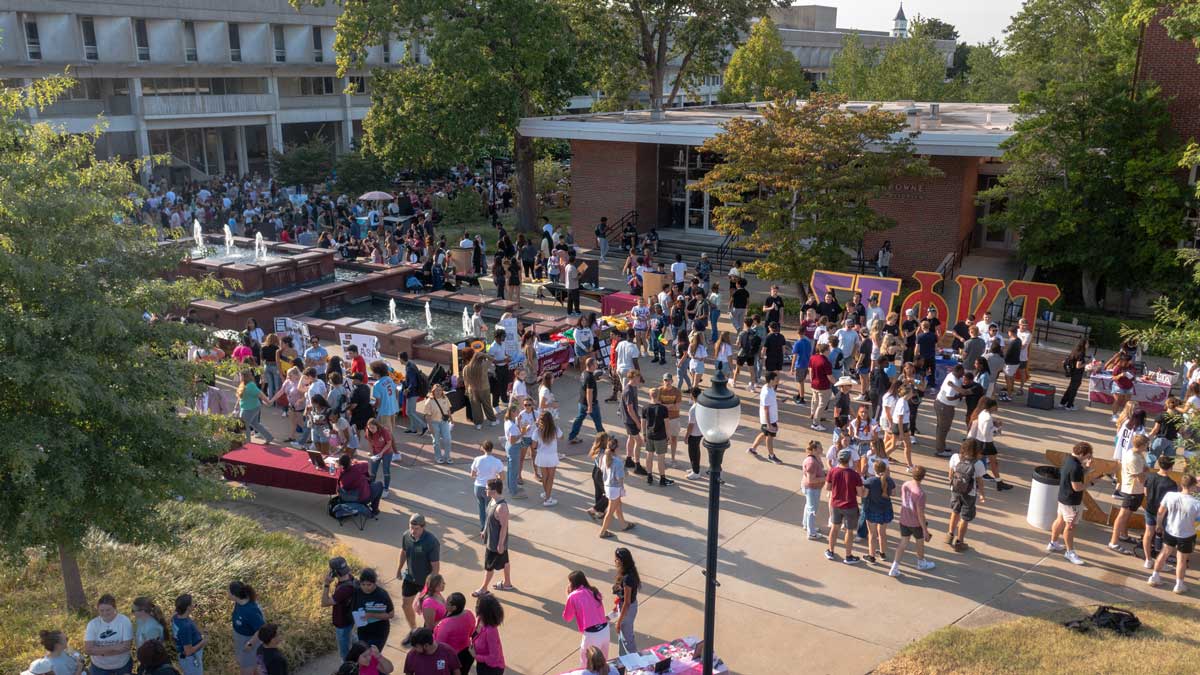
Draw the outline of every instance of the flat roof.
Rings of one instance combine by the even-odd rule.
[[[519,130],[521,134],[530,137],[697,146],[719,133],[726,122],[734,118],[762,119],[760,111],[767,103],[748,103],[674,108],[663,111],[661,119],[653,119],[650,111],[645,110],[553,116],[521,119]],[[849,111],[877,105],[888,111],[903,113],[915,107],[920,113],[921,130],[914,141],[918,153],[930,155],[996,157],[1001,155],[1000,144],[1012,135],[1017,115],[1010,110],[1011,104],[953,103],[899,101],[884,102],[851,101],[841,107]],[[931,115],[931,104],[940,107],[935,123]]]

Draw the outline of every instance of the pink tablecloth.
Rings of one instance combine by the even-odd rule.
[[[622,314],[627,312],[636,305],[637,300],[637,296],[627,293],[612,293],[602,298],[601,303],[602,315],[607,316],[612,316]]]
[[[1145,381],[1139,378],[1135,382],[1132,400],[1150,416],[1156,416],[1162,412],[1167,397],[1171,395],[1173,389],[1171,385]],[[1109,408],[1113,403],[1114,399],[1112,392],[1112,378],[1109,372],[1091,374],[1089,380],[1089,389],[1088,402]]]
[[[337,494],[337,478],[326,471],[318,470],[303,451],[283,446],[249,443],[222,456],[221,460],[225,465],[225,478],[242,482],[326,495]]]

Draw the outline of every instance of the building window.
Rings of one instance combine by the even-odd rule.
[[[240,32],[239,25],[235,23],[228,23],[228,30],[229,52],[231,62],[240,62],[242,59],[240,45]]]
[[[82,78],[76,80],[68,94],[69,100],[102,100],[101,84],[99,79],[91,78]]]
[[[322,26],[312,26],[313,60],[315,62],[320,63],[324,61],[323,43],[322,36]]]
[[[350,76],[348,79],[353,95],[370,95],[369,84],[369,78],[362,76]]]
[[[150,50],[148,36],[147,25],[145,19],[135,19],[134,23],[135,31],[135,39],[137,54],[138,61],[150,61]]]
[[[275,62],[280,63],[286,62],[286,46],[283,27],[279,25],[273,25],[272,28],[274,51],[274,58]]]
[[[42,55],[38,26],[35,19],[31,18],[27,18],[24,22],[24,27],[28,59],[33,60],[42,60]]]
[[[193,21],[184,21],[184,32],[185,60],[189,62],[194,62],[198,61],[197,47],[195,26]]]
[[[390,36],[385,35],[382,42],[382,59],[385,64],[391,64]]]
[[[83,41],[85,61],[98,61],[98,46],[95,29],[94,19],[91,17],[81,17],[80,24]]]

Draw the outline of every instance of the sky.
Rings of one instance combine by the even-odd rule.
[[[1011,16],[1020,10],[1023,0],[905,0],[904,5],[905,14],[910,20],[915,16],[935,17],[956,26],[961,40],[972,44],[994,38],[1003,39],[1003,29],[1008,26]],[[793,5],[813,4],[838,7],[837,24],[838,28],[856,28],[868,30],[891,30],[893,19],[899,6],[899,0],[792,0]]]

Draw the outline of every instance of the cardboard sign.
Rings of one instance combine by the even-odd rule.
[[[1006,290],[1009,299],[1022,306],[1021,315],[1032,329],[1038,316],[1038,305],[1043,301],[1052,304],[1062,295],[1057,285],[1019,280],[1005,282],[999,279],[965,276],[956,277],[952,282],[958,285],[958,301],[952,314],[945,298],[933,288],[944,280],[938,272],[920,271],[911,274],[920,286],[904,298],[897,311],[903,316],[907,309],[915,308],[918,316],[923,316],[927,308],[932,307],[938,310],[938,315],[947,327],[966,320],[969,315],[980,316],[991,308],[998,299],[1001,290]],[[868,304],[872,295],[877,296],[885,313],[891,311],[901,288],[902,279],[822,270],[812,272],[810,284],[816,296],[821,299],[827,290],[844,291],[843,297],[856,290],[863,294],[863,304]]]
[[[378,338],[373,336],[349,333],[339,333],[339,341],[343,350],[352,345],[356,346],[360,355],[369,363],[379,360],[383,358],[378,349]]]
[[[289,317],[276,318],[274,321],[275,333],[282,335],[290,335],[297,350],[302,353],[309,340],[309,330],[307,324]]]

